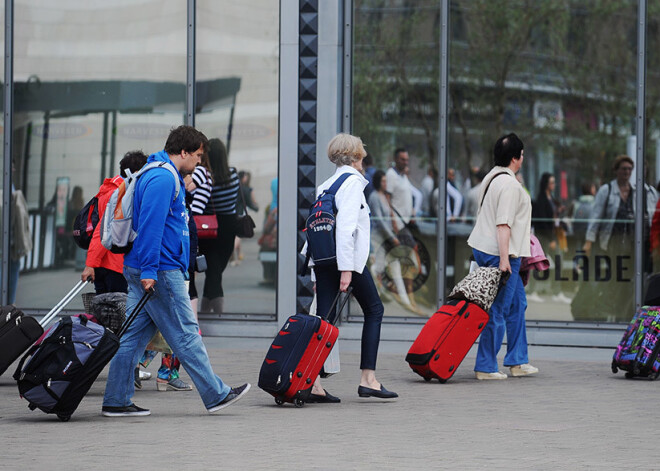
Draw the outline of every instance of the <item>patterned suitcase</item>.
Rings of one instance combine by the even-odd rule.
[[[260,371],[258,384],[260,388],[274,396],[275,402],[279,405],[289,402],[301,408],[310,396],[312,387],[335,343],[338,337],[338,329],[330,322],[324,320],[319,317],[306,314],[298,314],[288,318],[284,325],[277,334],[265,358]],[[337,313],[341,311],[350,296],[346,295]],[[340,291],[335,298],[330,311],[332,312],[340,296]],[[339,313],[334,318],[339,318]]]
[[[660,374],[660,363],[658,356],[660,349],[660,306],[645,306],[639,309],[631,321],[614,353],[611,367],[614,374],[620,369],[626,371],[625,378],[646,377],[654,381]]]
[[[449,300],[427,322],[411,347],[406,357],[410,367],[427,381],[436,378],[443,383],[452,377],[489,320],[489,314],[474,303],[464,300]]]

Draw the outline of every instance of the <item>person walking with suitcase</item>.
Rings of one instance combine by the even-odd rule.
[[[317,196],[331,187],[334,182],[345,174],[350,174],[335,193],[336,215],[336,263],[322,266],[314,266],[318,307],[316,311],[332,320],[336,314],[333,303],[338,290],[346,292],[349,286],[353,287],[353,294],[363,310],[364,316],[360,364],[361,376],[358,391],[359,397],[373,397],[391,399],[398,397],[397,393],[387,390],[376,378],[375,373],[381,326],[384,309],[374,282],[366,265],[369,254],[370,236],[370,224],[369,209],[363,192],[368,182],[362,175],[362,160],[366,155],[361,139],[352,135],[341,133],[334,137],[328,145],[328,157],[337,167],[335,174],[320,185],[317,189]],[[328,393],[322,387],[318,377],[307,402],[328,403],[339,403],[340,399]]]
[[[494,147],[494,167],[484,179],[482,184],[481,205],[478,212],[475,226],[468,240],[468,245],[472,248],[475,259],[479,266],[497,267],[512,274],[504,288],[500,290],[490,310],[490,318],[481,335],[475,367],[475,375],[478,380],[503,380],[508,376],[498,370],[497,355],[502,345],[505,329],[507,334],[507,353],[504,359],[504,366],[510,368],[512,376],[522,376],[537,373],[538,369],[529,364],[525,322],[525,312],[527,305],[525,290],[519,273],[522,257],[530,256],[531,199],[515,176],[523,164],[523,143],[513,132],[498,139]]]
[[[192,310],[185,282],[189,260],[188,214],[185,207],[183,191],[176,192],[177,186],[184,188],[183,175],[192,173],[206,149],[208,141],[205,135],[190,126],[180,126],[170,132],[164,150],[150,156],[147,162],[164,162],[162,166],[146,173],[137,179],[133,201],[133,228],[137,233],[132,249],[124,258],[124,273],[128,286],[127,310],[132,310],[145,291],[154,291],[152,296],[121,339],[119,350],[111,362],[103,402],[102,415],[109,417],[136,416],[150,415],[150,411],[136,406],[131,399],[134,393],[134,368],[156,330],[160,331],[191,377],[208,412],[214,413],[235,402],[249,391],[250,383],[231,389],[213,371]],[[171,170],[163,167],[170,165],[179,177],[178,186]]]

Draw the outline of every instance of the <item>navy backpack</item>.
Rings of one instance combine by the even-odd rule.
[[[304,276],[310,257],[316,266],[328,266],[336,263],[336,240],[335,236],[336,216],[337,210],[335,202],[335,196],[340,187],[347,178],[353,174],[350,173],[344,173],[326,190],[319,195],[309,211],[309,215],[303,230],[306,234],[307,238],[307,257],[302,270]]]

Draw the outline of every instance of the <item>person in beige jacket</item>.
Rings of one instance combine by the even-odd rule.
[[[529,195],[515,177],[522,166],[524,159],[522,142],[514,133],[499,138],[494,147],[494,167],[483,180],[478,213],[475,226],[468,240],[468,245],[473,248],[474,257],[479,266],[494,266],[511,274],[508,281],[498,294],[490,310],[490,319],[483,331],[479,343],[475,368],[476,377],[480,380],[504,380],[508,376],[498,370],[497,355],[502,345],[505,329],[507,334],[507,353],[504,359],[504,366],[509,367],[513,376],[522,376],[537,373],[538,369],[529,364],[525,324],[526,296],[519,272],[522,258],[530,255],[531,202]]]

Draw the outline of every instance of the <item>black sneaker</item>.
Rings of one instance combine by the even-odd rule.
[[[218,411],[224,408],[237,401],[249,391],[251,387],[250,383],[246,383],[236,388],[232,388],[225,398],[220,402],[214,406],[207,409],[208,413],[213,413]]]
[[[106,417],[125,417],[146,416],[150,415],[150,410],[141,408],[133,404],[129,406],[120,407],[106,406],[102,406],[102,415]]]

